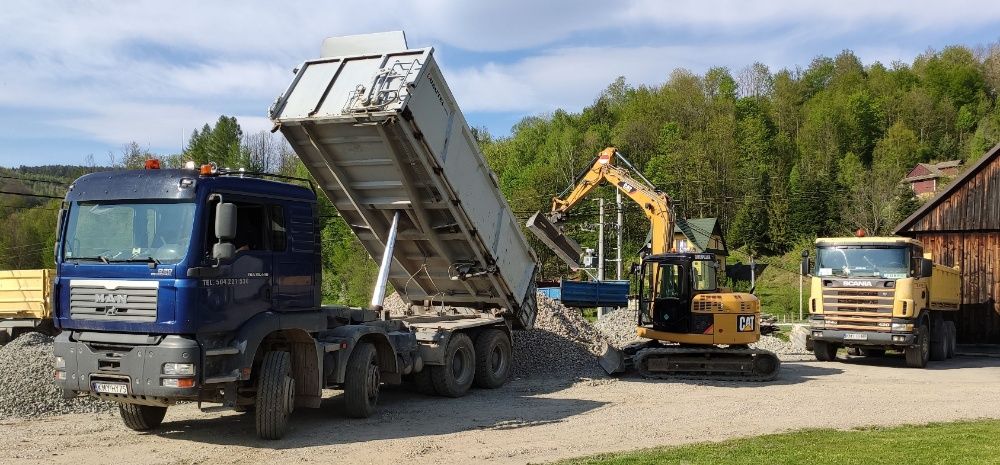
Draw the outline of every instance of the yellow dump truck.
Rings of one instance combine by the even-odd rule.
[[[845,347],[858,354],[868,356],[882,356],[888,350],[903,351],[908,366],[922,368],[931,360],[944,360],[954,355],[956,332],[951,316],[959,309],[961,301],[961,277],[958,269],[935,264],[918,240],[900,237],[861,237],[820,238],[816,240],[815,260],[804,256],[802,266],[811,276],[811,294],[808,305],[810,316],[810,335],[815,356],[820,361],[835,361],[838,348]]]
[[[4,344],[21,332],[37,328],[47,330],[51,329],[51,319],[52,301],[51,297],[52,287],[55,270],[47,269],[21,270],[0,271],[0,344]]]

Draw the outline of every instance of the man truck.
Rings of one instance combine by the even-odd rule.
[[[401,32],[329,39],[323,44],[324,57],[301,64],[291,85],[272,107],[270,115],[327,196],[380,267],[369,309],[321,304],[321,246],[316,195],[312,181],[222,169],[207,163],[197,169],[159,169],[152,160],[145,170],[94,173],[79,178],[69,188],[60,215],[56,253],[55,323],[62,331],[55,341],[55,381],[68,396],[89,395],[116,402],[126,427],[145,431],[161,423],[168,407],[179,401],[195,402],[205,410],[230,409],[254,412],[257,435],[268,440],[283,437],[294,408],[319,408],[324,389],[342,389],[346,415],[365,418],[373,413],[381,385],[410,381],[423,392],[452,397],[462,396],[472,385],[492,389],[506,382],[512,366],[511,329],[532,327],[536,311],[535,258],[434,61],[432,48],[408,50]],[[405,316],[391,315],[380,307],[389,283],[412,306]]]
[[[860,231],[857,237],[820,238],[815,241],[816,253],[814,263],[807,255],[803,259],[802,270],[811,270],[810,297],[808,302],[811,341],[816,359],[822,361],[835,360],[838,348],[846,347],[856,354],[868,356],[883,356],[886,350],[903,351],[907,366],[923,368],[930,360],[941,361],[954,355],[956,334],[953,316],[961,304],[961,283],[959,270],[934,263],[919,241],[902,237],[865,237]]]

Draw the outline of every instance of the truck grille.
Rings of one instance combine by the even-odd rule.
[[[822,303],[827,329],[844,330],[877,331],[890,332],[894,295],[894,288],[879,287],[863,288],[841,287],[839,282],[834,281],[824,285]]]
[[[102,280],[70,280],[70,317],[79,319],[147,322],[155,322],[157,314],[158,281]]]

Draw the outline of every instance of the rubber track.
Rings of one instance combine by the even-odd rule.
[[[775,380],[780,372],[780,361],[775,354],[769,351],[757,349],[698,348],[665,347],[640,349],[633,357],[634,364],[642,377],[657,379],[667,379],[721,381],[744,381],[763,382]],[[770,373],[758,373],[748,372],[740,375],[724,374],[717,375],[701,373],[678,372],[674,373],[649,372],[644,369],[644,361],[651,357],[675,355],[703,355],[710,354],[707,360],[711,360],[711,354],[720,354],[729,356],[736,355],[744,355],[750,358],[763,357],[773,357],[775,362],[775,370]]]

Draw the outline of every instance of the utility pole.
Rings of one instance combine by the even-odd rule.
[[[598,250],[598,261],[597,280],[602,281],[605,279],[604,274],[605,261],[604,248],[604,240],[605,226],[604,217],[605,213],[604,208],[604,198],[599,198],[599,227]]]
[[[623,208],[621,191],[616,189],[617,226],[616,253],[616,280],[622,280],[622,246],[623,224]]]

